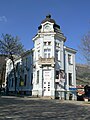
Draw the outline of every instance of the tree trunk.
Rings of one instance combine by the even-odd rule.
[[[1,75],[1,89],[2,89],[3,77],[3,70],[2,68]]]
[[[12,60],[13,66],[14,75],[15,85],[15,95],[17,92],[17,88],[16,90],[17,85],[16,72],[15,67],[14,60]]]
[[[14,58],[12,54],[13,53],[10,53],[10,57],[9,58],[11,59],[13,66],[14,75],[15,85],[15,95],[17,92],[17,88],[16,90],[17,85],[16,72],[14,60]]]
[[[11,52],[10,54],[10,58],[12,62],[13,66],[14,75],[15,85],[15,95],[17,92],[16,88],[17,86],[16,72],[15,67],[14,58]]]

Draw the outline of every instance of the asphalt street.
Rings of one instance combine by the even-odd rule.
[[[3,96],[1,97],[0,98],[0,120],[90,120],[90,104],[85,104],[84,102],[74,101],[67,101],[55,100],[51,100],[36,98],[31,98],[23,97],[25,98],[19,97]]]

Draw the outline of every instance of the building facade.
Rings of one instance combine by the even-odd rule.
[[[33,52],[28,52],[28,54],[24,53],[24,56],[20,57],[19,60],[24,61],[20,63],[25,70],[28,66],[28,72],[24,72],[26,71],[24,70],[22,77],[24,74],[23,80],[26,81],[28,86],[22,86],[22,90],[20,91],[27,91],[27,90],[32,93],[32,96],[49,97],[53,99],[55,98],[64,99],[76,99],[76,79],[75,62],[75,58],[76,50],[73,49],[65,46],[66,37],[64,35],[61,31],[60,26],[56,24],[55,19],[54,21],[51,17],[51,15],[48,15],[41,23],[39,27],[38,26],[38,31],[36,35],[33,37],[34,47],[31,51]],[[27,60],[27,56],[29,56],[29,61],[33,61],[32,62],[30,65],[28,62],[25,62]],[[23,63],[27,63],[26,68]],[[18,80],[18,76],[17,79],[18,82],[20,79]],[[27,78],[29,79],[26,79]]]

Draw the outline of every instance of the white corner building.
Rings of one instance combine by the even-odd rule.
[[[21,61],[21,65],[24,70],[23,69],[23,74],[21,74],[22,80],[25,83],[20,86],[20,75],[18,76],[17,74],[17,90],[26,94],[34,96],[45,97],[49,97],[53,99],[57,98],[62,99],[69,99],[76,100],[76,79],[75,62],[75,58],[76,50],[73,49],[65,46],[64,44],[66,40],[66,38],[62,32],[61,31],[60,26],[56,24],[55,19],[54,21],[51,17],[51,15],[48,15],[41,23],[39,27],[38,26],[38,31],[36,35],[33,37],[34,47],[32,50],[26,52],[23,56],[19,57],[19,58]],[[9,91],[14,91],[14,85],[10,87],[10,79],[12,78],[8,78],[8,84]],[[11,70],[7,69],[6,73],[6,77],[8,74],[8,71],[10,75],[10,71]],[[7,68],[9,67],[7,64]],[[7,62],[8,64],[8,59]]]

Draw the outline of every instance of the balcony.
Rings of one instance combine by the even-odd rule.
[[[53,57],[51,58],[42,58],[40,57],[38,61],[38,64],[41,65],[46,65],[44,64],[51,65],[49,64],[54,65],[55,63],[55,61]]]

